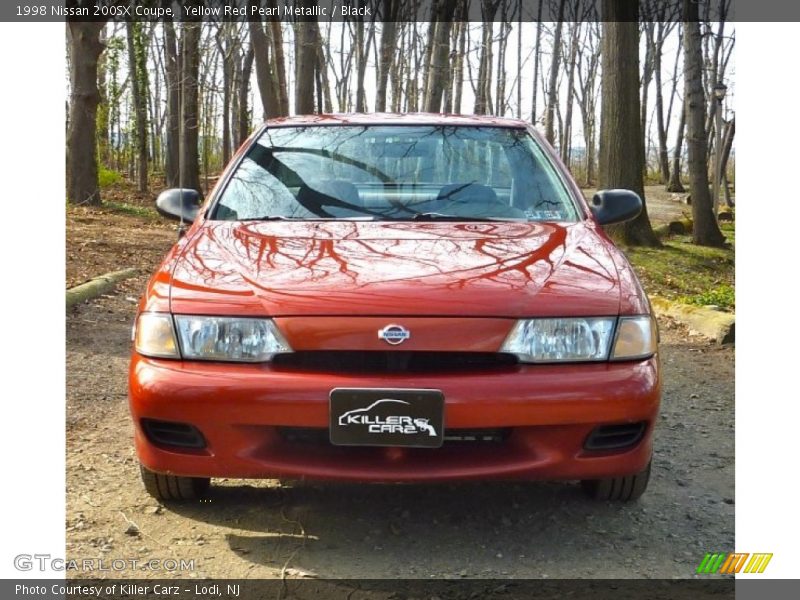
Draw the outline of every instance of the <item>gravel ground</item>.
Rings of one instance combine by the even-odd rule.
[[[216,480],[208,501],[184,506],[161,506],[144,492],[139,480],[126,395],[130,332],[137,300],[148,276],[175,238],[174,226],[163,221],[72,207],[67,216],[67,277],[69,286],[118,268],[137,267],[141,275],[118,285],[114,292],[67,312],[67,557],[71,559],[123,559],[128,565],[120,577],[263,578],[315,576],[329,578],[690,578],[706,551],[725,551],[734,548],[734,351],[714,346],[671,321],[662,322],[663,404],[657,428],[653,475],[646,495],[634,504],[593,503],[585,499],[576,483],[420,485],[281,485],[276,481]],[[686,207],[664,195],[652,194],[647,192],[657,223]],[[146,560],[194,560],[194,570],[169,572],[146,568]],[[82,571],[69,576],[92,577],[98,573]]]
[[[316,576],[330,578],[541,578],[607,577],[690,578],[705,552],[734,548],[734,349],[714,347],[672,322],[662,323],[664,384],[663,413],[657,427],[653,477],[645,497],[630,505],[586,501],[576,483],[421,485],[282,485],[275,481],[217,480],[208,501],[191,505],[163,507],[145,493],[139,480],[125,395],[130,333],[136,300],[146,281],[145,275],[122,283],[114,293],[73,309],[67,316],[67,556],[74,559],[137,560],[139,566],[117,573],[124,577],[198,577],[257,578]],[[194,559],[194,570],[167,572],[140,568],[147,559]],[[69,575],[89,578],[91,571]]]

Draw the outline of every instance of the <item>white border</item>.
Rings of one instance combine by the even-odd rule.
[[[0,97],[0,184],[2,188],[2,229],[0,233],[0,265],[2,314],[6,317],[0,330],[0,364],[2,368],[2,433],[0,441],[3,530],[0,536],[0,578],[59,577],[59,572],[16,571],[13,558],[20,553],[38,553],[60,558],[65,554],[65,327],[64,315],[65,257],[65,27],[63,23],[0,23],[0,44],[2,93]]]
[[[800,28],[797,23],[737,23],[738,110],[736,139],[737,229],[736,468],[736,551],[775,554],[761,578],[796,578],[799,572],[800,550],[797,543],[798,463],[800,428],[800,388],[797,381],[800,322],[797,318],[800,247],[798,175],[800,168],[800,118],[796,107],[800,93],[800,79],[790,67],[800,55]],[[728,551],[710,547],[708,551]]]

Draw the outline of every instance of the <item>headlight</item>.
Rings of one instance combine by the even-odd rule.
[[[245,362],[263,362],[271,359],[273,355],[282,352],[292,352],[289,346],[270,319],[254,319],[242,317],[199,317],[183,315],[176,315],[175,320],[183,358],[198,360],[215,360]]]
[[[554,362],[603,361],[608,359],[612,336],[616,319],[612,317],[600,318],[570,318],[532,319],[518,321],[501,348],[501,352],[515,353],[521,362]]]
[[[174,316],[165,313],[142,313],[138,317],[134,332],[135,349],[140,354],[151,357],[202,360],[248,362],[262,362],[270,360],[274,354],[281,352],[291,352],[291,348],[270,319],[191,316]]]
[[[638,316],[634,317],[620,317],[612,356],[612,360],[629,360],[647,358],[656,352],[658,339],[657,324],[652,316]]]
[[[248,362],[262,362],[270,360],[274,354],[292,350],[270,319],[193,316],[176,315],[175,320],[182,354],[184,359]]]
[[[140,354],[153,357],[179,358],[179,355],[171,315],[163,313],[143,313],[138,316],[134,334],[135,349]]]

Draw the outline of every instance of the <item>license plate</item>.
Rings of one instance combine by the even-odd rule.
[[[350,446],[397,446],[438,448],[443,443],[443,429],[444,397],[441,391],[426,389],[366,389],[336,388],[330,392],[330,440],[332,444]]]

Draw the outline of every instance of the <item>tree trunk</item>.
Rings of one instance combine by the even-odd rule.
[[[314,42],[315,60],[315,67],[319,80],[319,103],[322,107],[320,112],[333,113],[333,105],[326,61],[326,51],[329,52],[322,37],[318,23],[315,20],[312,24],[312,35]]]
[[[356,17],[356,59],[357,57],[356,72],[357,83],[356,86],[356,112],[366,112],[366,93],[364,88],[364,84],[367,66],[366,63],[368,55],[368,47],[365,41],[364,22],[363,17]]]
[[[595,85],[600,58],[600,41],[601,35],[598,23],[587,24],[586,30],[587,34],[582,46],[583,50],[578,52],[576,68],[580,94],[578,105],[581,113],[586,153],[586,162],[585,182],[588,188],[594,183],[596,138],[596,94]],[[583,63],[586,59],[586,69],[585,80],[583,73]]]
[[[180,180],[182,187],[201,191],[198,154],[199,142],[198,80],[199,76],[199,45],[201,34],[201,22],[185,22],[183,26],[181,45],[181,89],[183,122],[182,127]]]
[[[640,130],[643,136],[643,143],[646,138],[648,129],[647,128],[648,105],[649,99],[649,89],[653,74],[652,63],[653,44],[652,42],[655,24],[647,21],[644,25],[647,39],[645,59],[642,68],[642,78],[640,86],[641,90],[641,102],[640,106],[641,116],[641,126]],[[644,175],[647,176],[647,167],[648,153],[645,151],[645,160],[643,165]]]
[[[137,188],[140,193],[146,192],[148,187],[148,168],[146,102],[146,62],[141,55],[144,50],[142,41],[136,38],[141,37],[140,24],[130,21],[126,22],[128,58],[132,97],[135,117],[134,142],[136,151],[137,179]]]
[[[644,149],[640,115],[638,15],[638,6],[625,0],[603,0],[602,74],[601,129],[599,172],[599,188],[622,188],[634,191],[641,197],[643,205],[642,211],[636,219],[625,223],[608,227],[608,232],[624,244],[635,245],[659,246],[659,242],[652,229],[648,216],[645,202],[643,172],[644,162]]]
[[[437,7],[435,30],[427,73],[425,111],[433,113],[441,112],[442,98],[446,81],[450,76],[449,52],[450,48],[450,33],[452,22],[450,18],[455,7],[455,0],[439,0]]]
[[[545,118],[545,136],[547,140],[551,145],[555,145],[555,132],[554,128],[555,112],[558,91],[557,87],[561,53],[561,39],[563,23],[563,18],[565,6],[565,0],[559,0],[559,19],[556,25],[553,46],[553,54],[549,79],[547,104]]]
[[[273,60],[272,68],[273,72],[272,76],[276,90],[276,96],[278,116],[285,116],[289,114],[288,85],[287,87],[285,60],[283,46],[283,38],[280,21],[271,19],[268,23],[270,33],[269,38]],[[269,5],[275,9],[278,5],[276,0],[270,0]]]
[[[380,44],[377,80],[376,101],[375,112],[385,112],[387,103],[387,88],[390,70],[395,49],[397,29],[396,19],[400,8],[400,0],[386,0],[383,2],[384,18]]]
[[[562,139],[561,156],[563,162],[569,166],[571,149],[573,103],[574,97],[574,83],[575,69],[577,58],[579,36],[580,34],[580,23],[576,22],[572,24],[572,35],[570,45],[570,54],[568,72],[567,99],[566,112],[564,120],[564,130]]]
[[[403,88],[405,56],[404,52],[399,52],[391,63],[390,70],[390,76],[392,92],[391,108],[392,112],[400,112],[401,110],[403,95]],[[398,48],[402,49],[405,48],[405,44],[407,25],[401,25]]]
[[[222,22],[215,37],[218,50],[222,59],[222,74],[223,78],[222,87],[223,96],[222,109],[222,164],[226,166],[230,159],[231,153],[231,120],[233,82],[235,69],[234,65],[235,61],[234,56],[235,48],[230,23]]]
[[[456,114],[461,114],[462,99],[463,95],[464,71],[464,64],[466,52],[466,36],[469,24],[466,20],[468,16],[464,13],[467,9],[466,5],[462,2],[460,10],[461,19],[459,23],[458,48],[454,68],[454,78],[453,83],[454,87],[452,108],[452,112]]]
[[[437,15],[436,11],[439,0],[432,0],[430,3],[430,17],[428,21],[428,28],[426,38],[423,63],[424,69],[420,74],[422,77],[422,103],[424,108],[428,93],[428,87],[429,73],[435,40]]]
[[[100,98],[97,86],[97,65],[103,46],[100,40],[100,32],[105,22],[69,21],[67,25],[69,35],[70,63],[70,102],[69,129],[67,143],[67,197],[71,204],[87,204],[97,206],[101,205],[96,148],[96,113]]]
[[[179,187],[179,151],[181,90],[180,77],[180,68],[178,58],[177,40],[173,23],[169,20],[164,20],[164,54],[167,89],[167,118],[165,168],[165,185],[170,188]]]
[[[500,0],[481,0],[482,28],[481,49],[476,93],[473,112],[480,115],[492,112],[491,90],[493,45],[493,22]]]
[[[660,40],[655,49],[653,58],[654,62],[654,74],[656,90],[656,121],[659,147],[658,151],[661,176],[661,182],[665,184],[669,181],[670,177],[668,149],[667,144],[667,133],[664,116],[664,106],[662,88],[662,46]]]
[[[270,42],[264,30],[264,26],[260,20],[252,20],[248,22],[251,44],[254,52],[257,83],[262,104],[264,120],[285,115],[279,93],[273,77],[273,68],[270,56],[271,54]],[[249,6],[258,5],[258,0],[249,0]]]
[[[110,164],[109,142],[109,98],[106,71],[107,53],[104,51],[98,59],[98,91],[100,100],[97,110],[97,137],[98,155],[99,165]],[[100,32],[99,42],[104,46],[106,45],[106,38],[105,27]],[[67,133],[69,130],[68,124],[69,120],[69,109],[67,106]]]
[[[254,50],[251,44],[243,60],[242,73],[238,91],[239,101],[238,128],[238,134],[237,145],[241,146],[249,135],[250,127],[250,122],[248,104],[249,86],[251,73],[254,60]]]
[[[506,93],[507,85],[506,58],[509,33],[512,26],[508,19],[508,0],[501,0],[501,8],[499,28],[500,29],[497,42],[498,47],[497,58],[497,77],[494,108],[494,114],[498,116],[504,116],[506,108]]]
[[[711,67],[710,73],[707,73],[707,101],[708,111],[706,124],[707,146],[710,152],[715,141],[716,113],[718,104],[713,94],[713,88],[717,83],[722,81],[723,75],[720,71],[721,60],[720,59],[720,52],[722,47],[726,16],[726,12],[725,1],[720,4],[721,12],[719,16],[717,33],[713,37],[713,58],[706,61]]]
[[[537,98],[539,69],[541,60],[540,57],[540,49],[542,25],[541,19],[544,1],[538,1],[537,16],[536,37],[534,55],[534,64],[533,86],[532,97],[532,102],[531,123],[536,124],[537,122]]]
[[[731,120],[726,123],[724,130],[722,146],[722,153],[720,171],[722,175],[724,182],[723,186],[725,194],[726,206],[733,207],[728,188],[726,172],[727,166],[732,148],[733,140],[735,133],[735,116]]]
[[[698,19],[698,6],[694,0],[683,0],[684,20],[684,69],[686,122],[687,126],[688,168],[692,198],[693,230],[693,240],[695,244],[709,246],[723,246],[725,239],[719,228],[713,209],[712,199],[709,192],[707,145],[705,126],[705,101],[702,77],[703,64],[701,31]]]
[[[681,108],[678,127],[676,137],[676,141],[673,153],[672,166],[670,173],[670,179],[666,189],[671,192],[678,193],[684,193],[685,189],[681,181],[681,170],[682,150],[686,121],[686,108],[684,103]]]
[[[294,23],[295,39],[295,113],[300,115],[315,113],[314,94],[316,55],[311,22],[304,18]],[[311,7],[309,0],[301,0],[298,6]]]

